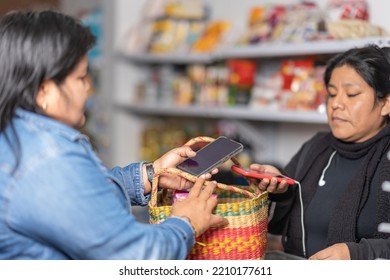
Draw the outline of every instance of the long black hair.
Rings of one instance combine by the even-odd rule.
[[[324,79],[325,86],[328,87],[331,76],[335,68],[337,68],[346,65],[353,68],[375,92],[375,97],[377,101],[385,99],[390,93],[390,48],[386,47],[382,48],[373,44],[371,44],[364,47],[351,49],[343,53],[336,56],[329,61],[325,70]]]
[[[49,10],[45,11],[12,11],[0,19],[0,63],[1,67],[0,74],[0,131],[4,136],[16,155],[18,163],[19,153],[19,144],[17,135],[11,121],[17,108],[22,108],[26,110],[39,113],[39,109],[36,103],[36,96],[42,83],[47,80],[52,80],[60,85],[95,43],[95,38],[89,28],[85,27],[77,20],[71,17],[55,11]],[[7,126],[10,126],[10,131],[16,142],[10,141],[10,136],[4,133]]]

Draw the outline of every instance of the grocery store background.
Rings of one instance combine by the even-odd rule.
[[[242,142],[246,148],[240,159],[244,165],[254,161],[271,163],[281,166],[287,163],[303,142],[320,130],[327,129],[323,103],[323,88],[319,85],[324,64],[329,57],[350,47],[359,46],[372,41],[386,46],[389,41],[390,20],[387,12],[390,7],[390,2],[378,0],[356,1],[342,1],[320,0],[309,2],[281,0],[277,1],[233,0],[193,0],[171,1],[165,0],[139,1],[117,0],[36,0],[2,1],[0,3],[0,15],[12,9],[27,8],[39,9],[53,7],[81,19],[90,26],[99,39],[97,47],[90,53],[91,71],[94,80],[95,92],[88,105],[88,123],[85,131],[91,138],[100,156],[108,166],[121,165],[140,160],[152,160],[168,149],[182,144],[191,137],[198,135],[216,136],[221,133]],[[277,32],[281,25],[274,24],[282,14],[289,16],[282,31]],[[358,19],[360,23],[346,24],[340,19]],[[207,28],[211,36],[204,35]]]

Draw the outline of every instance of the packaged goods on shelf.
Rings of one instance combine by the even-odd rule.
[[[314,2],[307,1],[285,4],[275,4],[255,5],[249,9],[244,30],[236,22],[223,18],[217,19],[212,17],[212,12],[207,5],[200,1],[170,1],[159,1],[161,6],[159,16],[145,17],[128,35],[125,41],[124,48],[124,53],[148,53],[156,55],[177,54],[216,54],[227,49],[239,46],[256,45],[269,42],[284,43],[310,42],[315,41],[336,40],[377,36],[382,37],[387,36],[386,30],[369,22],[369,8],[367,2],[363,0],[329,0],[325,8],[321,7]]]
[[[174,52],[189,52],[193,44],[202,34],[207,24],[208,14],[207,6],[201,1],[197,0],[164,0],[160,1],[147,1],[140,22],[134,25],[127,34],[123,43],[122,48],[125,53],[150,52],[156,54],[164,54]]]
[[[253,60],[236,59],[232,60],[228,60],[227,63],[229,71],[229,105],[248,105],[251,95],[251,91],[253,86],[255,82],[255,78],[257,67],[257,65]]]
[[[247,105],[250,98],[250,92],[253,85],[257,67],[254,61],[240,59],[242,60],[229,60],[225,62],[209,65],[193,64],[183,67],[175,67],[172,65],[162,65],[151,68],[147,77],[137,85],[135,98],[134,102],[145,104],[160,104],[184,106],[190,105],[213,106],[223,107],[237,105]]]
[[[288,42],[299,42],[353,38],[360,38],[374,36],[386,36],[387,32],[383,28],[374,25],[369,22],[369,8],[367,2],[363,0],[329,0],[324,10],[315,3],[307,1],[285,5],[261,5],[252,7],[248,14],[247,26],[246,30],[237,41],[237,45],[247,45],[256,44],[269,41]]]
[[[306,1],[304,2],[286,5],[261,5],[252,7],[249,13],[247,23],[247,31],[238,39],[238,45],[244,45],[257,44],[262,42],[271,41],[296,42],[316,40],[323,37],[322,30],[319,29],[319,23],[324,20],[324,12],[314,3]]]
[[[253,158],[252,159],[251,145],[245,139],[245,135],[240,135],[237,128],[233,124],[224,122],[208,122],[202,123],[185,120],[181,121],[171,122],[166,122],[150,121],[145,127],[142,134],[142,148],[141,146],[139,157],[147,161],[152,161],[159,157],[171,149],[185,144],[188,140],[198,136],[206,136],[216,138],[221,135],[224,135],[230,138],[238,141],[244,145],[244,150],[236,156],[240,163],[246,166],[252,162]],[[230,169],[229,163],[228,163],[221,166],[221,170]]]
[[[190,105],[223,107],[247,105],[253,107],[260,107],[265,106],[276,109],[293,110],[317,110],[323,105],[326,91],[322,81],[322,76],[325,65],[317,64],[314,58],[287,59],[281,60],[280,65],[267,75],[262,70],[269,67],[261,67],[261,63],[254,60],[244,59],[230,59],[222,63],[207,65],[195,64],[176,68],[170,64],[151,68],[149,75],[138,89],[142,88],[141,94],[137,94],[135,102],[143,104],[162,104],[172,106],[186,106]]]
[[[214,51],[222,45],[224,41],[224,34],[229,31],[230,25],[229,21],[225,20],[214,20],[207,24],[201,35],[194,43],[192,47],[191,51],[195,53],[209,53]]]
[[[329,0],[327,7],[327,12],[326,29],[332,38],[337,39],[360,38],[374,36],[386,36],[387,32],[381,27],[374,25],[369,22],[369,8],[368,3],[364,0]]]
[[[369,10],[368,3],[364,0],[329,0],[326,7],[328,19],[336,21],[337,20],[351,19],[369,21]]]
[[[282,60],[280,68],[267,77],[257,81],[256,86],[253,87],[250,105],[252,107],[266,106],[270,108],[288,110],[314,110],[321,111],[325,100],[326,91],[322,80],[324,69],[324,65],[317,65],[314,59],[309,58],[305,59],[288,59]]]

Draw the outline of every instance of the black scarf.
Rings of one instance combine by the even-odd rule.
[[[323,134],[315,139],[309,151],[304,164],[297,174],[297,179],[301,181],[304,205],[307,206],[313,197],[318,185],[318,179],[332,152],[335,150],[343,157],[351,159],[356,159],[365,156],[364,161],[360,169],[347,187],[346,191],[342,196],[333,212],[329,226],[328,237],[328,245],[340,242],[356,242],[356,228],[359,215],[367,200],[371,188],[378,187],[376,222],[377,226],[380,222],[388,221],[390,205],[390,194],[382,191],[380,186],[370,186],[376,171],[378,172],[379,182],[390,181],[390,162],[387,157],[387,153],[390,145],[390,125],[387,125],[382,131],[372,138],[362,143],[347,143],[334,138],[331,133]],[[389,234],[375,232],[375,238],[384,238],[389,237]]]

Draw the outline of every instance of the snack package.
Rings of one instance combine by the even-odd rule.
[[[328,15],[329,19],[334,21],[341,20],[358,20],[369,21],[369,14],[368,5],[365,0],[330,0],[328,3],[328,9],[327,7]]]
[[[184,190],[175,190],[173,194],[173,202],[184,200],[186,199],[189,193],[188,191]],[[212,194],[212,196],[217,197],[217,194]]]

